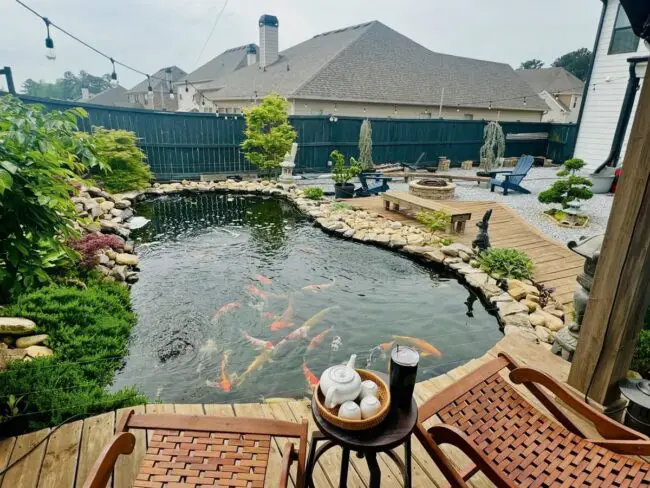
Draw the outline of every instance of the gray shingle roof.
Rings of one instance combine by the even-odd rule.
[[[287,97],[394,103],[419,104],[426,106],[437,106],[444,86],[444,106],[455,106],[488,107],[490,100],[493,108],[509,108],[547,110],[546,105],[526,83],[506,64],[435,53],[379,22],[375,21],[321,34],[280,53],[280,59],[264,70],[255,65],[244,67],[203,86],[203,89],[219,89],[214,96],[219,99],[248,99],[275,91]],[[527,100],[527,106],[522,105],[524,96]]]
[[[172,83],[177,81],[187,75],[185,71],[175,66],[162,68],[151,75],[151,85],[153,90],[160,90],[161,85],[165,91],[169,91],[169,85],[167,81],[167,70],[171,69],[171,77]],[[137,93],[148,92],[149,80],[145,78],[145,79],[132,88],[129,92]]]
[[[90,104],[110,106],[137,108],[141,108],[139,104],[132,103],[128,101],[128,91],[124,87],[117,85],[95,95],[91,95],[89,100],[78,99],[77,101]]]
[[[250,44],[229,49],[217,56],[179,80],[180,82],[187,80],[194,83],[212,81],[247,65],[247,51]],[[257,45],[254,45],[257,51]]]
[[[516,72],[537,92],[546,91],[551,94],[557,94],[561,93],[582,95],[585,83],[561,67],[550,67],[550,68],[519,70]]]

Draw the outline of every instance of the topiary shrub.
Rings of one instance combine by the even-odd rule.
[[[425,225],[425,226],[430,232],[441,231],[445,231],[451,224],[451,215],[443,211],[436,210],[434,211],[421,211],[416,216],[417,220]]]
[[[477,259],[482,270],[492,275],[498,275],[502,278],[519,279],[528,279],[532,278],[533,272],[533,264],[529,257],[523,252],[515,249],[503,248],[491,248],[479,254]]]
[[[360,130],[359,143],[359,163],[363,171],[373,170],[372,149],[372,130],[370,121],[366,118],[362,123]]]
[[[96,258],[100,250],[112,249],[117,251],[124,249],[124,240],[118,236],[99,233],[85,234],[81,239],[70,241],[70,247],[80,253],[82,258],[79,264],[85,269],[92,269],[96,264]]]
[[[271,94],[262,99],[259,105],[244,109],[244,116],[246,123],[244,132],[245,138],[241,145],[246,159],[252,164],[261,170],[260,174],[267,176],[277,174],[285,154],[290,151],[297,134],[288,121],[289,102],[278,94]]]
[[[90,172],[100,180],[100,185],[110,192],[120,192],[143,189],[149,186],[154,176],[145,160],[145,154],[137,145],[137,139],[134,132],[123,130],[109,130],[102,127],[94,127],[92,133],[89,137],[96,156],[103,164],[104,169],[96,169]]]
[[[51,285],[20,296],[15,303],[0,311],[4,316],[21,316],[34,320],[38,327],[37,332],[49,334],[48,344],[56,355],[27,362],[16,361],[9,363],[7,372],[0,373],[0,415],[6,421],[0,428],[7,435],[53,426],[74,416],[81,417],[146,402],[144,398],[131,389],[125,389],[115,393],[107,393],[105,389],[112,383],[115,370],[122,365],[122,357],[126,354],[130,330],[137,320],[130,308],[129,290],[120,285],[91,278],[85,290],[72,286]],[[19,401],[12,407],[6,402],[11,394]]]
[[[593,197],[593,193],[589,188],[592,184],[591,180],[577,174],[585,165],[583,160],[574,158],[568,160],[563,163],[564,168],[556,173],[561,179],[555,181],[547,190],[540,192],[538,199],[541,203],[553,204],[554,203],[561,205],[563,209],[568,208],[570,202],[578,200],[587,200]]]
[[[304,189],[304,196],[309,199],[314,200],[318,200],[322,199],[324,194],[323,190],[319,187],[308,187]]]

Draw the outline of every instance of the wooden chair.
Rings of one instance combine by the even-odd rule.
[[[530,191],[522,187],[520,184],[531,168],[534,162],[533,156],[525,155],[520,158],[515,167],[511,170],[501,170],[487,172],[491,178],[489,183],[491,191],[494,192],[495,187],[498,186],[503,188],[503,194],[507,195],[509,190],[513,190],[519,192],[519,193],[530,194]]]
[[[650,486],[650,463],[624,455],[650,455],[650,439],[608,418],[579,399],[563,385],[544,373],[531,368],[519,367],[507,354],[500,354],[498,358],[482,366],[433,397],[420,407],[415,434],[453,487],[467,487],[466,481],[481,470],[498,488],[525,487],[575,487]],[[604,439],[588,439],[545,392],[538,385],[547,389],[560,400],[593,423]],[[502,375],[506,367],[513,384],[523,384],[551,413],[557,422],[552,421],[522,397]],[[460,449],[472,462],[463,469],[456,469],[441,448],[441,444],[450,444]],[[423,424],[435,415],[443,422],[426,430]]]
[[[135,445],[135,436],[127,430],[136,428],[154,430],[138,474],[132,486],[146,488],[225,486],[263,487],[270,455],[272,436],[299,438],[297,453],[292,442],[287,442],[282,452],[282,471],[278,484],[272,486],[287,487],[291,462],[298,460],[296,488],[303,488],[307,447],[308,425],[306,420],[300,424],[272,419],[181,415],[173,414],[135,414],[131,411],[124,414],[117,426],[116,434],[100,455],[83,486],[87,488],[105,488],[120,454],[131,454]]]

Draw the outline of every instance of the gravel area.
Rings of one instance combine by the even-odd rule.
[[[566,244],[569,240],[576,240],[583,236],[588,237],[604,233],[613,201],[613,194],[606,194],[594,195],[593,198],[582,203],[581,212],[589,217],[589,224],[583,228],[575,229],[560,227],[546,217],[542,212],[551,206],[542,204],[537,199],[537,195],[548,187],[556,178],[557,168],[532,168],[521,185],[530,190],[532,194],[527,195],[511,192],[504,197],[501,189],[496,188],[494,193],[490,192],[488,188],[480,187],[476,183],[456,180],[457,187],[455,199],[464,200],[492,200],[501,202],[506,204],[516,211],[524,218],[546,235]],[[333,183],[331,179],[318,178],[307,180],[297,180],[296,183],[301,186],[319,186],[326,191],[333,192]],[[397,181],[390,184],[391,189],[402,191],[408,191],[408,185],[402,182]],[[461,175],[475,175],[476,170],[467,170],[453,169],[449,172]]]

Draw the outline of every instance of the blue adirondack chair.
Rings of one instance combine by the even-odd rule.
[[[375,195],[388,191],[390,189],[388,183],[394,179],[386,176],[382,173],[378,172],[361,172],[358,177],[361,184],[360,188],[355,189],[355,196],[359,196],[361,197]]]
[[[489,183],[491,191],[494,192],[495,187],[498,186],[503,188],[503,194],[507,195],[509,190],[513,190],[520,193],[528,194],[531,192],[519,185],[521,182],[528,173],[534,162],[534,157],[529,155],[522,155],[518,161],[516,166],[510,170],[489,171],[489,175],[491,179]]]

